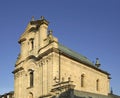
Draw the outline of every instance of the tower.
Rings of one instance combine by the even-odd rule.
[[[40,96],[49,95],[50,92],[53,84],[53,53],[51,53],[51,52],[54,46],[56,48],[58,47],[57,42],[57,38],[53,37],[52,33],[48,33],[48,26],[49,22],[43,17],[42,16],[40,20],[35,20],[32,18],[33,19],[29,22],[27,27],[24,32],[21,36],[18,42],[19,42],[21,48],[20,53],[18,57],[16,62],[14,72],[13,70],[14,76],[14,82],[15,98],[39,98]]]

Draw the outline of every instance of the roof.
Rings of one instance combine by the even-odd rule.
[[[74,90],[74,98],[120,98],[120,96],[119,96],[112,94],[104,95],[92,93],[80,91]]]
[[[10,91],[10,92],[2,94],[1,96],[0,94],[0,98],[1,98],[8,95],[14,95],[14,91]]]
[[[58,44],[58,47],[61,53],[62,54],[63,54],[79,62],[84,64],[89,67],[91,67],[99,71],[108,75],[110,75],[108,72],[104,71],[99,68],[96,67],[94,63],[93,63],[86,57],[79,53],[75,52],[72,50],[60,44]]]
[[[110,98],[107,96],[98,94],[86,92],[74,90],[74,94],[75,98]]]
[[[79,53],[75,52],[72,50],[60,44],[59,43],[59,48],[61,51],[66,53],[70,55],[71,56],[75,57],[75,58],[80,60],[80,61],[88,64],[94,66],[94,64],[86,57]]]

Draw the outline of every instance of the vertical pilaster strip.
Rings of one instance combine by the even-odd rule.
[[[42,96],[43,94],[43,63],[41,63],[42,69]]]
[[[61,53],[59,49],[59,82],[61,82]]]
[[[46,60],[46,65],[47,69],[46,67],[47,73],[47,84],[46,82],[47,88],[47,95],[48,93],[48,80],[49,82],[48,76],[49,72],[48,74],[48,60]]]

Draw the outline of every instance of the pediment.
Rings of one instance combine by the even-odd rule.
[[[36,32],[36,28],[37,29],[36,25],[31,25],[31,23],[29,23],[26,28],[24,32],[20,37],[18,42],[21,43],[21,42],[26,40],[29,35],[29,32]]]

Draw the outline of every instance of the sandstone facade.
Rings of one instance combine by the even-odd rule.
[[[15,98],[40,98],[44,97],[49,98],[56,95],[60,93],[59,89],[57,92],[57,86],[61,86],[61,92],[65,91],[66,90],[68,86],[65,86],[67,83],[71,85],[72,89],[99,94],[106,95],[110,92],[109,83],[110,78],[108,73],[102,70],[94,64],[87,58],[82,55],[75,52],[62,45],[59,43],[57,38],[53,36],[52,31],[48,31],[48,26],[49,22],[45,19],[43,17],[39,20],[34,20],[30,21],[24,32],[21,36],[19,40],[20,46],[21,46],[21,50],[15,65],[15,68],[13,72],[14,74],[14,94]]]

